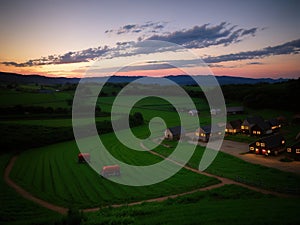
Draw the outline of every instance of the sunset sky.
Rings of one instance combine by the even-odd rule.
[[[145,75],[156,76],[181,74],[181,69],[192,67],[195,74],[201,74],[201,69],[189,59],[179,54],[175,56],[171,49],[162,48],[154,52],[140,44],[147,40],[158,40],[177,44],[190,50],[204,61],[215,75],[226,75],[258,78],[262,77],[285,78],[300,78],[300,1],[296,0],[281,1],[277,0],[227,1],[218,0],[204,1],[170,1],[118,1],[114,0],[104,1],[78,1],[65,1],[12,0],[1,1],[0,14],[0,71],[27,74],[37,74],[49,76],[82,77],[86,70],[90,68],[96,60],[101,62],[102,67],[95,71],[95,76],[104,76],[114,72],[116,68],[131,64],[117,75]],[[175,61],[180,62],[181,68],[174,68],[168,65]],[[139,62],[141,58],[156,59],[152,61]],[[135,59],[138,63],[134,64]]]

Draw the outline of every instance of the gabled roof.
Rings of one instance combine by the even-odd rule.
[[[300,148],[300,141],[295,143],[290,147],[293,148]]]
[[[278,119],[274,118],[270,119],[267,121],[271,126],[276,126],[280,125],[280,121],[279,123]]]
[[[202,131],[206,134],[210,134],[213,130],[213,132],[218,132],[222,131],[222,128],[216,125],[210,126],[212,125],[205,125],[207,126],[202,126],[199,128],[198,129],[204,130]]]
[[[185,133],[185,132],[184,128],[180,126],[178,126],[174,127],[168,128],[172,134],[176,136],[176,135],[180,135],[184,133]]]
[[[281,145],[282,140],[284,140],[283,136],[280,134],[276,134],[274,135],[268,136],[260,139],[260,143],[261,142],[265,143],[266,147],[273,148],[271,147],[276,147]]]
[[[270,129],[270,125],[266,122],[265,122],[263,118],[259,116],[254,116],[250,117],[247,117],[243,123],[244,124],[246,120],[250,125],[257,125],[260,129],[265,131],[269,129]]]
[[[240,119],[236,119],[238,120],[233,120],[228,122],[226,126],[228,128],[236,129],[240,129],[241,128],[242,122]]]
[[[237,106],[233,107],[227,107],[227,113],[239,112],[243,112],[244,111],[244,107],[242,106]]]

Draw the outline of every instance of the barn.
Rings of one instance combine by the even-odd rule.
[[[176,127],[167,128],[164,133],[164,137],[165,139],[174,140],[179,140],[180,138],[185,136],[185,132],[184,128],[180,126],[176,126]]]
[[[104,177],[115,176],[119,176],[121,175],[120,170],[120,166],[118,165],[109,165],[107,166],[103,166],[101,171],[100,174]]]
[[[90,153],[79,153],[78,156],[78,163],[81,163],[90,162]]]
[[[286,149],[288,155],[292,157],[292,158],[296,160],[300,160],[300,141],[290,146]]]
[[[234,120],[227,122],[225,132],[228,134],[233,134],[241,132],[241,129],[242,121],[239,119],[235,120]]]
[[[254,142],[250,144],[249,145],[249,151],[256,154],[269,155],[273,154],[274,155],[278,155],[279,152],[283,152],[285,149],[285,141],[284,137],[280,134],[274,134],[269,136],[261,138]]]

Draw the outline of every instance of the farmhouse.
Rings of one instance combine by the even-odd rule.
[[[300,141],[296,143],[286,149],[287,153],[293,158],[296,160],[300,160]]]
[[[79,153],[78,156],[78,163],[81,163],[90,162],[90,153]]]
[[[269,155],[271,154],[278,155],[278,153],[284,151],[285,141],[284,137],[280,134],[273,134],[273,135],[262,138],[250,144],[249,145],[249,151],[256,154]]]
[[[208,125],[206,126],[202,126],[197,129],[195,133],[195,138],[196,136],[197,141],[208,142],[209,139],[215,139],[221,136],[223,131],[221,127],[217,126],[214,126]]]
[[[190,110],[188,112],[189,115],[194,116],[198,115],[199,111],[198,113],[198,110],[194,109]]]
[[[269,124],[271,128],[272,132],[276,132],[277,131],[281,128],[281,124],[277,118],[273,118],[271,119],[270,119],[267,121]]]
[[[166,139],[172,140],[176,140],[180,139],[180,138],[185,136],[185,132],[184,128],[180,126],[176,126],[176,127],[167,128],[164,133],[165,140]]]
[[[233,134],[241,132],[241,129],[242,121],[239,119],[235,120],[234,120],[227,122],[225,132],[228,134]]]
[[[103,166],[101,171],[101,175],[104,177],[115,176],[120,176],[120,166],[118,165],[110,165],[108,166]]]
[[[258,136],[270,133],[272,133],[271,129],[270,124],[264,121],[262,117],[256,116],[251,116],[253,117],[249,117],[244,120],[241,126],[241,129],[243,133],[253,135],[258,135]]]
[[[227,107],[227,114],[230,115],[240,114],[244,113],[244,107],[242,106],[237,106],[233,107]]]

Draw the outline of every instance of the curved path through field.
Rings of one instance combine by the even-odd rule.
[[[141,201],[134,202],[127,204],[119,204],[111,205],[111,207],[119,207],[127,205],[131,206],[140,204],[144,202],[160,202],[166,200],[170,198],[175,198],[200,191],[204,191],[214,189],[222,186],[226,184],[234,184],[242,186],[252,190],[266,194],[270,194],[282,197],[293,197],[293,196],[263,189],[244,184],[233,180],[204,172],[190,167],[182,164],[176,161],[166,157],[160,154],[150,150],[141,143],[141,147],[148,151],[150,153],[157,156],[176,164],[181,166],[190,171],[207,176],[216,178],[221,181],[220,183],[213,185],[182,193],[155,198]],[[31,201],[36,203],[41,206],[64,215],[67,214],[68,209],[51,203],[38,198],[34,196],[29,192],[24,189],[14,182],[9,176],[12,169],[17,158],[17,156],[13,156],[5,170],[4,175],[4,179],[7,184],[23,197]],[[95,208],[90,208],[81,210],[84,212],[93,212],[101,209],[97,207]]]

